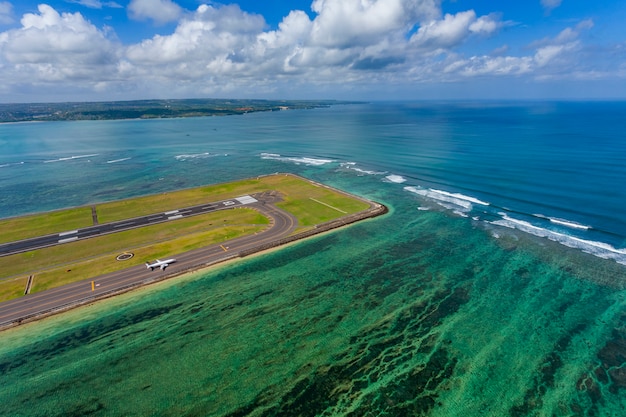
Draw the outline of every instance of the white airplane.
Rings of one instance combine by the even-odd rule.
[[[169,259],[162,261],[158,259],[157,259],[155,263],[149,264],[151,263],[146,262],[146,265],[148,269],[153,270],[156,268],[161,268],[159,269],[163,270],[172,263],[176,262],[176,259]]]

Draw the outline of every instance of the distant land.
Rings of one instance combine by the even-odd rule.
[[[329,100],[274,100],[222,99],[186,99],[164,100],[149,100],[94,102],[36,103],[10,103],[0,104],[0,123],[38,121],[98,120],[194,117],[243,114],[250,112],[321,108],[341,104],[356,104],[356,102]]]

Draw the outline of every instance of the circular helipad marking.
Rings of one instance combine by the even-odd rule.
[[[135,255],[132,253],[123,253],[119,255],[115,258],[119,261],[122,261],[130,259]]]

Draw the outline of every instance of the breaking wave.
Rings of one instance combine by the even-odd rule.
[[[86,155],[80,155],[67,157],[57,158],[59,159],[48,160],[42,161],[45,163],[51,163],[58,162],[67,161],[92,157],[98,156],[100,154],[90,154]]]
[[[443,207],[451,210],[460,215],[464,215],[473,209],[473,203],[487,206],[490,204],[475,198],[456,193],[451,193],[439,190],[419,188],[412,186],[406,186],[405,190],[425,197],[433,201]]]
[[[18,162],[16,163],[12,163],[0,164],[0,168],[8,167],[18,165],[22,165],[25,163],[23,162]]]
[[[503,219],[492,221],[491,224],[497,225],[522,231],[536,236],[545,238],[562,244],[569,247],[579,249],[586,253],[606,259],[612,259],[621,264],[626,265],[626,249],[618,249],[606,243],[584,239],[544,228],[532,224],[526,221],[513,218],[504,213],[500,213]]]
[[[355,162],[345,162],[340,164],[341,167],[347,169],[357,172],[358,174],[369,175],[384,175],[388,173],[385,171],[377,171],[367,170],[360,168],[357,167]]]
[[[175,159],[179,161],[184,161],[192,159],[202,159],[215,157],[223,155],[223,156],[227,156],[227,154],[217,154],[206,152],[202,153],[192,154],[183,154],[175,156]]]
[[[406,182],[407,180],[403,177],[399,175],[392,174],[385,177],[386,180],[393,183],[397,183],[400,184]]]
[[[112,160],[107,161],[107,164],[111,164],[121,162],[126,161],[131,159],[131,157],[128,157],[124,158]]]
[[[513,229],[539,237],[545,238],[571,248],[577,249],[601,258],[613,260],[626,266],[626,249],[619,249],[607,243],[587,238],[587,232],[591,233],[595,230],[590,226],[559,218],[546,216],[539,214],[531,214],[517,213],[522,216],[528,216],[529,221],[513,217],[509,209],[494,206],[487,202],[470,196],[434,189],[412,186],[403,187],[409,192],[419,195],[447,210],[464,217],[469,217],[471,212],[472,220],[489,224]],[[493,232],[494,238],[500,238],[499,234]]]
[[[312,166],[319,166],[334,162],[334,160],[306,157],[291,157],[283,156],[279,154],[267,153],[261,153],[260,155],[262,159],[271,160],[275,160],[285,162],[289,162],[294,163],[299,165],[302,164]]]

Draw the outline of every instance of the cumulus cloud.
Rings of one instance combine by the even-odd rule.
[[[0,24],[9,24],[13,22],[12,12],[12,8],[13,8],[12,4],[8,2],[0,2]]]
[[[475,56],[469,59],[460,59],[448,65],[444,71],[448,73],[457,73],[461,75],[471,77],[489,75],[519,75],[533,73],[539,78],[545,78],[554,73],[561,74],[568,72],[574,67],[579,66],[577,56],[581,51],[581,45],[578,39],[582,31],[587,30],[593,27],[593,20],[584,20],[574,27],[570,27],[563,30],[556,36],[552,38],[545,38],[531,44],[535,49],[534,54],[520,57],[506,56]]]
[[[317,15],[314,20],[311,35],[311,40],[315,45],[327,47],[345,47],[370,44],[381,36],[387,36],[394,32],[408,30],[417,22],[433,18],[440,13],[439,2],[432,0],[315,0],[312,5],[312,9]]]
[[[170,0],[132,0],[128,6],[128,13],[131,18],[137,20],[151,20],[158,24],[162,24],[178,20],[183,13],[183,9],[177,4]]]
[[[256,35],[261,32],[265,25],[264,19],[258,15],[252,15],[244,12],[236,5],[217,7],[206,5],[201,5],[192,16],[181,21],[172,35],[165,36],[157,35],[136,45],[130,46],[127,51],[127,58],[137,66],[141,67],[157,63],[177,66],[183,71],[187,73],[194,68],[198,73],[210,68],[219,72],[232,70],[235,62],[243,58],[242,54],[250,44],[256,42]],[[222,69],[218,70],[221,64]]]
[[[467,54],[468,50],[507,25],[498,14],[478,16],[473,9],[444,15],[439,0],[316,0],[312,2],[312,15],[300,10],[293,10],[271,31],[262,15],[245,12],[238,5],[203,4],[193,11],[183,10],[170,0],[133,0],[128,7],[136,13],[133,17],[165,22],[152,8],[164,5],[174,7],[168,16],[177,15],[177,23],[172,32],[155,36],[123,47],[109,28],[97,28],[78,13],[60,13],[48,5],[40,5],[38,13],[26,13],[21,20],[21,28],[0,32],[0,84],[5,90],[16,84],[81,86],[97,93],[107,93],[117,88],[136,91],[137,96],[162,96],[177,97],[220,94],[246,96],[252,88],[257,95],[279,88],[294,89],[301,84],[332,93],[338,88],[367,85],[403,85],[464,80],[475,77],[546,77],[569,73],[592,74],[593,67],[576,63],[576,56],[583,51],[582,34],[593,27],[592,20],[585,20],[554,35],[531,43],[521,56],[512,56],[515,48],[505,45],[495,49],[485,44],[485,54]],[[103,0],[74,0],[86,5],[107,7]]]
[[[79,14],[64,13],[60,14],[50,6],[43,4],[38,6],[39,13],[26,13],[21,20],[21,28],[8,31],[0,34],[0,53],[4,61],[12,65],[2,76],[9,77],[15,82],[23,79],[43,82],[79,80],[103,77],[104,72],[117,64],[116,46],[101,32]]]
[[[462,42],[471,34],[479,34],[488,35],[495,32],[502,24],[493,16],[483,16],[478,18],[473,10],[469,10],[464,12],[460,12],[455,15],[447,14],[440,20],[433,20],[422,26],[418,30],[411,38],[411,43],[419,47],[424,48],[436,49],[443,48],[445,49],[454,47]]]

